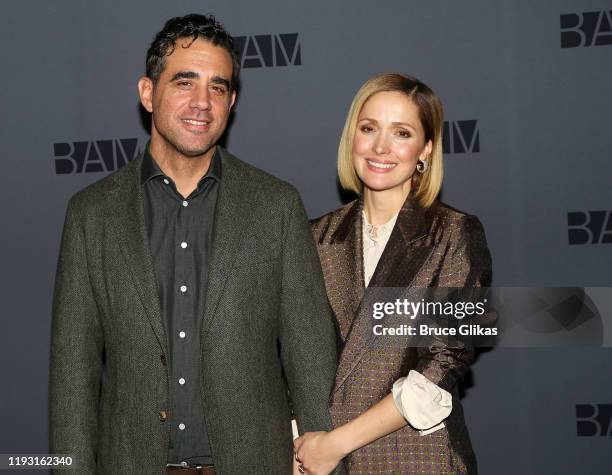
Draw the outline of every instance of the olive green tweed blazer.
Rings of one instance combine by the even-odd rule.
[[[287,395],[289,389],[300,432],[330,429],[328,405],[336,368],[336,337],[319,263],[301,201],[295,188],[241,161],[221,149],[222,174],[215,218],[212,258],[201,333],[201,395],[217,472],[223,474],[291,474],[292,451],[291,416]],[[50,451],[75,457],[74,473],[164,474],[169,442],[169,428],[163,413],[170,411],[167,334],[159,303],[144,219],[139,157],[117,172],[77,193],[69,203],[64,227],[54,293],[50,376]]]

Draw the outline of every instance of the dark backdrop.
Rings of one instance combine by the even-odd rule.
[[[241,158],[296,185],[313,218],[342,204],[334,175],[337,142],[352,97],[364,80],[379,72],[404,71],[428,82],[443,100],[447,122],[444,202],[479,216],[485,227],[494,260],[494,284],[510,286],[610,286],[612,257],[612,139],[610,120],[612,72],[612,2],[600,0],[464,1],[285,1],[281,2],[140,0],[127,2],[33,1],[3,1],[0,34],[2,53],[0,137],[3,150],[1,196],[2,327],[0,349],[4,379],[1,385],[0,453],[47,452],[47,394],[51,296],[61,228],[67,200],[75,191],[111,172],[142,149],[148,136],[139,114],[136,81],[143,72],[145,52],[153,36],[169,17],[192,12],[215,13],[244,47],[242,88],[227,141],[228,148]],[[463,401],[482,474],[540,474],[609,473],[612,460],[612,356],[609,348],[537,349],[514,348],[489,351],[473,366]]]

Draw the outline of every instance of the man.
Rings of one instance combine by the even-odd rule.
[[[147,56],[147,75],[138,82],[141,103],[152,115],[151,141],[146,152],[119,171],[76,194],[69,202],[62,241],[54,297],[50,386],[50,451],[74,456],[77,473],[157,473],[286,474],[292,471],[291,415],[287,395],[288,388],[300,432],[327,429],[330,425],[328,402],[336,368],[335,335],[319,264],[300,199],[294,188],[238,160],[218,146],[236,97],[240,64],[228,33],[210,16],[192,15],[169,20],[150,46]]]

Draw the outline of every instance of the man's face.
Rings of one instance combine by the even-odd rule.
[[[141,101],[146,110],[152,113],[151,147],[153,152],[167,157],[193,157],[212,156],[214,147],[225,130],[229,114],[235,100],[235,91],[230,93],[230,84],[232,73],[232,62],[230,54],[224,49],[201,39],[181,38],[176,41],[175,49],[166,59],[164,69],[155,86],[149,78],[141,78],[138,85]]]

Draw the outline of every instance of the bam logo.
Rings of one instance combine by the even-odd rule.
[[[236,49],[239,54],[242,68],[278,67],[292,65],[296,66],[301,65],[301,47],[298,33],[290,33],[286,34],[275,34],[233,37]]]
[[[612,211],[604,211],[568,212],[567,216],[569,245],[574,245],[606,243],[612,243]]]
[[[448,154],[477,153],[480,152],[479,133],[477,120],[462,120],[460,121],[445,121],[443,129],[443,153]]]
[[[117,170],[140,154],[141,150],[138,146],[138,138],[72,142],[54,143],[55,166],[56,174],[86,173],[95,172],[108,172]]]
[[[612,436],[612,404],[576,404],[576,422],[577,436],[599,436],[601,437]]]
[[[560,15],[561,39],[561,48],[587,47],[612,44],[612,11],[589,12]]]

